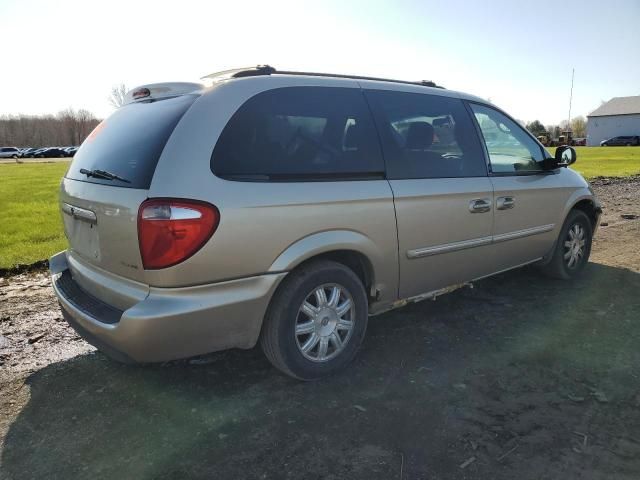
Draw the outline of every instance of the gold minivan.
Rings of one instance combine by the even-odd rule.
[[[60,203],[69,249],[50,258],[52,282],[66,320],[88,341],[113,358],[128,362],[159,362],[231,348],[251,349],[258,341],[273,364],[287,374],[303,380],[316,379],[343,368],[353,359],[364,338],[368,317],[414,301],[434,297],[464,283],[534,262],[561,279],[577,276],[587,262],[601,207],[585,180],[568,166],[576,159],[572,147],[559,147],[553,159],[535,137],[500,109],[479,98],[441,88],[430,82],[407,82],[350,76],[278,71],[266,66],[209,75],[205,84],[173,83],[146,85],[128,92],[126,104],[99,125],[81,146],[61,184]]]

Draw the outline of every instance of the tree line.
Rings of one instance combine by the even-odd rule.
[[[550,125],[544,126],[540,121],[535,120],[526,124],[527,129],[536,136],[544,135],[548,135],[554,138],[560,137],[563,131],[572,130],[572,138],[581,138],[586,137],[586,120],[582,115],[571,119],[570,123],[566,120],[562,121],[559,125]]]
[[[101,120],[97,118],[89,111],[85,109],[76,110],[69,108],[52,115],[6,115],[0,116],[0,147],[8,146],[13,147],[43,147],[80,145]],[[112,87],[108,100],[113,107],[118,108],[124,104],[127,90],[125,84],[121,83]]]
[[[23,147],[39,147],[79,145],[100,122],[92,113],[84,109],[77,110],[68,108],[54,115],[6,115],[0,116],[0,146]]]

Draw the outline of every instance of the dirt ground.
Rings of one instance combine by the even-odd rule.
[[[590,265],[581,279],[571,284],[542,277],[532,268],[506,273],[445,296],[372,318],[364,347],[348,371],[318,383],[297,383],[269,366],[259,349],[218,353],[197,359],[154,366],[133,367],[115,364],[86,344],[62,321],[45,273],[11,277],[0,285],[0,479],[46,478],[387,479],[639,479],[640,467],[640,219],[622,219],[621,214],[640,214],[640,179],[598,180],[592,183],[605,208],[604,224],[597,233]]]

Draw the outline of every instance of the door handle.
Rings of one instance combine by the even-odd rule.
[[[470,201],[469,206],[469,211],[472,213],[483,213],[491,211],[491,203],[489,199],[475,199]]]
[[[497,198],[496,203],[496,208],[499,210],[505,210],[514,208],[515,204],[515,200],[514,197],[508,196],[503,196],[505,197],[501,197]]]

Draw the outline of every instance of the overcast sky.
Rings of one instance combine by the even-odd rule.
[[[2,71],[0,75],[0,114],[32,114],[53,113],[67,107],[87,108],[102,118],[112,111],[106,99],[112,86],[123,81],[129,88],[146,83],[195,79],[218,70],[266,63],[281,69],[358,74],[411,80],[430,79],[446,87],[485,97],[520,119],[556,123],[567,118],[572,67],[576,68],[572,115],[585,115],[599,106],[601,102],[615,96],[640,95],[640,0],[539,1],[534,2],[454,0],[438,1],[282,1],[147,1],[0,0]]]

